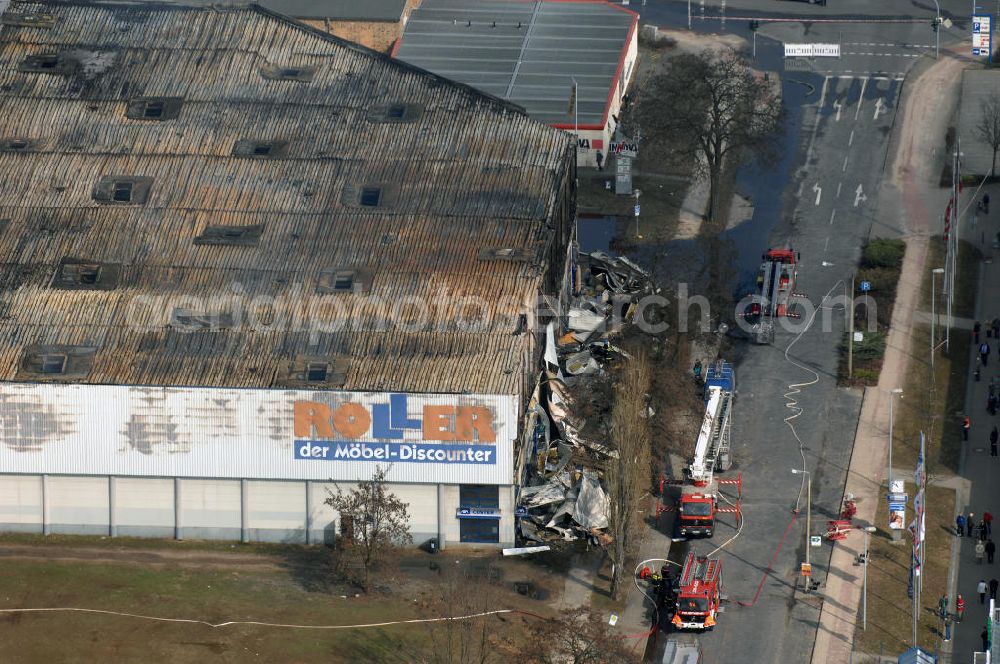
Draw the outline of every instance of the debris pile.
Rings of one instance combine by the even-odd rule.
[[[538,542],[570,541],[589,536],[604,545],[611,541],[604,531],[608,526],[608,496],[601,484],[602,470],[607,458],[617,458],[618,451],[608,444],[607,413],[610,408],[610,395],[606,369],[631,359],[628,353],[612,342],[634,319],[640,297],[653,291],[650,274],[624,257],[615,258],[601,252],[580,255],[575,270],[574,298],[567,313],[564,334],[557,334],[556,323],[548,323],[543,378],[539,396],[529,414],[535,454],[527,485],[521,488],[519,496],[520,530],[523,540]]]

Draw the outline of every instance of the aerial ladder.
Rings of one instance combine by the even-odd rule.
[[[705,414],[696,442],[693,456],[688,466],[677,506],[677,531],[681,537],[697,535],[711,537],[714,533],[716,515],[720,513],[735,513],[739,517],[742,492],[742,479],[740,474],[734,479],[716,479],[715,472],[729,470],[732,464],[730,439],[733,403],[736,395],[735,374],[732,364],[719,360],[707,368],[704,391]],[[727,507],[720,505],[719,487],[728,484],[737,486],[737,499]],[[666,510],[661,503],[661,510]]]
[[[797,318],[801,316],[791,308],[791,298],[804,296],[794,292],[799,254],[791,249],[777,249],[771,248],[762,257],[762,262],[756,280],[755,294],[741,315],[750,324],[752,337],[756,343],[764,344],[773,343],[776,321],[780,317]]]

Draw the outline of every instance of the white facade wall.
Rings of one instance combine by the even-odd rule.
[[[42,491],[42,478],[38,476],[18,476],[0,476],[0,521],[6,531],[23,532],[41,532],[43,506]]]
[[[105,477],[80,477],[48,476],[45,490],[48,504],[49,522],[52,533],[70,533],[107,535],[109,531],[109,480]]]
[[[115,520],[118,536],[173,537],[175,524],[174,497],[174,481],[170,479],[142,478],[115,478]]]
[[[152,537],[173,537],[176,533],[183,539],[213,539],[335,545],[340,532],[339,515],[325,503],[328,489],[336,491],[335,483],[304,481],[246,481],[223,479],[178,479],[125,477],[0,475],[0,531]],[[460,545],[459,485],[391,484],[389,489],[409,506],[410,530],[415,544],[423,546],[433,537],[443,548]],[[498,487],[500,511],[500,545],[511,546],[514,541],[514,492],[511,486]],[[356,487],[355,483],[337,483],[346,492]],[[48,522],[42,521],[48,503]]]

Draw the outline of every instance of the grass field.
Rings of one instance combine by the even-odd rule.
[[[905,532],[901,542],[892,544],[888,531],[879,526],[881,530],[871,535],[868,587],[867,629],[862,630],[859,619],[855,640],[855,650],[873,655],[883,651],[887,654],[900,653],[912,645],[912,602],[907,594],[911,553],[910,536]],[[939,644],[939,622],[934,614],[938,600],[946,589],[953,530],[954,491],[948,489],[930,486],[927,492],[926,529],[927,545],[923,592],[920,607],[919,644],[929,652],[935,652]],[[888,505],[881,499],[875,524],[885,524],[888,520]],[[916,492],[911,481],[905,488],[911,496]],[[849,572],[861,575],[864,568],[856,567]]]
[[[326,573],[322,568],[312,577],[306,569],[242,569],[222,563],[202,565],[189,563],[147,565],[142,560],[147,554],[137,549],[132,554],[136,560],[92,563],[54,559],[6,558],[0,569],[0,610],[34,607],[75,607],[208,622],[247,621],[303,625],[352,625],[463,614],[501,608],[524,608],[546,614],[543,605],[516,594],[510,579],[496,583],[451,572],[453,556],[438,556],[443,571],[431,571],[425,561],[417,575],[407,574],[403,585],[388,584],[390,591],[360,597],[321,582]],[[519,616],[488,617],[459,626],[413,624],[344,630],[299,629],[241,625],[213,628],[207,625],[147,620],[126,616],[58,612],[44,613],[0,612],[0,639],[4,645],[1,662],[203,662],[207,661],[316,662],[369,662],[462,661],[454,658],[427,659],[429,653],[443,654],[442,643],[482,638],[496,655],[521,636],[527,618]],[[37,547],[45,555],[62,556],[96,549],[59,546]],[[521,572],[507,568],[508,577]]]

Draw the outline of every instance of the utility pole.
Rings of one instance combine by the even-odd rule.
[[[939,59],[939,35],[941,24],[941,14],[938,0],[934,0],[936,8],[936,14],[933,26],[936,41],[935,46],[935,59]]]
[[[875,526],[868,526],[863,529],[865,533],[864,566],[863,589],[862,620],[862,629],[866,631],[867,619],[867,588],[868,570],[869,548],[869,543],[870,533],[877,530]]]
[[[688,28],[690,31],[692,28],[692,21],[691,4],[691,0],[688,0],[687,8]]]
[[[853,380],[853,354],[854,332],[854,320],[853,303],[855,292],[855,276],[852,272],[851,283],[851,292],[847,304],[848,330],[848,380]]]
[[[810,542],[811,530],[811,474],[809,471],[797,469],[791,469],[792,474],[802,474],[806,475],[807,483],[807,503],[806,526],[806,565],[810,567],[810,552],[811,546]]]
[[[931,329],[930,352],[930,366],[934,368],[934,360],[936,352],[936,333],[935,326],[937,317],[935,299],[936,290],[935,279],[936,275],[945,273],[943,268],[935,268],[931,271],[932,277],[932,312]]]

